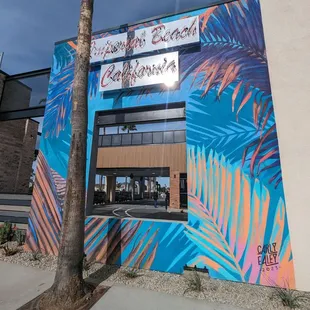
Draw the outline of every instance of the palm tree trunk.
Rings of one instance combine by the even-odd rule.
[[[83,297],[85,294],[85,287],[83,279],[84,239],[85,199],[86,156],[87,122],[88,118],[87,111],[87,94],[91,36],[92,28],[93,0],[81,0],[81,6],[74,75],[72,111],[71,121],[72,125],[72,134],[65,201],[58,261],[55,279],[52,287],[48,308],[58,304],[66,307]]]

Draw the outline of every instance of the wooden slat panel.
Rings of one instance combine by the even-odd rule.
[[[133,167],[137,168],[162,167],[169,167],[171,171],[178,171],[181,173],[186,173],[186,143],[180,144],[168,144],[154,145],[138,146],[118,147],[98,148],[97,164],[97,168],[129,168]]]

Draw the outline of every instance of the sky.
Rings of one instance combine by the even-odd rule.
[[[79,16],[79,12],[80,0],[0,0],[0,52],[5,52],[1,69],[9,74],[13,74],[51,67],[54,44],[55,42],[77,36],[77,28]],[[138,21],[147,18],[159,15],[178,12],[178,11],[201,6],[207,6],[216,0],[95,0],[93,23],[93,31],[96,31]]]

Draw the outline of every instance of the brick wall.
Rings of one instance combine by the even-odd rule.
[[[29,185],[29,180],[31,175],[38,128],[38,123],[32,120],[22,119],[23,120],[4,121],[0,122],[0,192],[5,193],[28,193]]]
[[[180,172],[178,171],[171,171],[170,174],[170,208],[180,209]]]

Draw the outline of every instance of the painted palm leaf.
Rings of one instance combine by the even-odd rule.
[[[63,206],[65,197],[66,187],[66,179],[65,179],[58,174],[55,170],[51,169],[51,174],[53,178],[56,189],[58,199],[60,203],[61,209]]]
[[[259,180],[252,181],[249,176],[242,171],[238,165],[233,165],[222,156],[211,150],[207,158],[204,148],[195,150],[194,148],[188,148],[188,180],[189,202],[189,217],[190,225],[187,225],[187,237],[199,246],[201,255],[191,261],[192,265],[206,266],[210,270],[211,276],[219,277],[224,279],[271,285],[276,284],[282,286],[288,282],[291,288],[295,286],[292,256],[284,203],[281,197],[276,206],[271,205],[270,195],[266,187],[261,184]],[[258,248],[275,243],[277,252],[276,263],[273,268],[260,264],[265,256],[259,258]],[[278,270],[286,270],[282,273]]]
[[[182,58],[182,63],[184,75],[183,80],[189,75],[194,75],[194,80],[204,91],[202,95],[204,96],[212,89],[217,89],[219,97],[230,85],[234,86],[236,91],[233,95],[233,108],[238,114],[254,94],[259,104],[263,104],[266,96],[271,94],[265,48],[261,15],[259,4],[256,0],[245,0],[243,1],[235,1],[231,3],[207,9],[205,13],[200,16],[202,33],[202,48],[200,53],[185,54]]]
[[[63,179],[56,173],[51,171],[42,153],[40,152],[37,158],[37,167],[36,176],[31,205],[31,209],[28,220],[29,228],[27,231],[25,249],[32,251],[40,251],[45,254],[51,254],[58,255],[58,248],[60,237],[60,232],[62,220],[62,208],[61,210],[62,201],[58,194],[58,189],[62,193],[61,184],[63,183]],[[57,179],[55,184],[54,177]]]
[[[85,251],[88,255],[89,261],[97,261],[102,263],[115,264],[121,263],[126,266],[133,266],[136,268],[143,268],[150,269],[156,256],[158,246],[158,242],[154,242],[159,231],[159,227],[150,235],[153,225],[152,223],[142,237],[138,233],[143,221],[129,220],[124,220],[109,218],[97,218],[93,217],[86,220],[85,233]],[[127,247],[131,247],[125,257],[124,254],[127,248]]]
[[[75,56],[76,50],[76,42],[71,41],[55,45],[54,57],[54,61],[56,69],[61,69],[65,67],[71,62],[73,61]]]
[[[221,112],[218,111],[218,105],[213,103],[211,98],[205,98],[201,97],[202,91],[196,90],[190,97],[191,100],[187,103],[187,136],[189,143],[192,139],[195,143],[204,144],[207,149],[211,148],[223,153],[233,161],[238,160],[243,156],[245,156],[245,149],[246,151],[246,155],[252,155],[252,150],[254,146],[258,144],[262,137],[274,124],[274,120],[271,119],[264,124],[264,128],[259,131],[253,122],[244,117],[240,117],[237,123],[234,117],[231,117],[226,105],[221,106]],[[214,115],[215,113],[219,114],[217,118],[208,118],[208,127],[201,123],[198,118],[204,115],[207,117]],[[265,155],[264,152],[265,151],[262,147],[257,157],[258,161]],[[223,123],[222,116],[226,118]],[[214,92],[209,95],[214,97]],[[245,159],[244,162],[249,163]]]
[[[253,107],[253,123],[262,136],[250,142],[243,154],[243,164],[253,155],[250,162],[251,170],[251,175],[258,175],[262,172],[261,167],[266,170],[272,169],[268,180],[277,186],[282,182],[278,148],[277,144],[267,143],[277,135],[275,125],[269,134],[263,134],[268,123],[274,122],[274,116],[266,55],[260,6],[258,0],[242,0],[207,9],[205,13],[200,16],[201,21],[202,37],[203,46],[200,53],[185,54],[182,62],[183,80],[189,76],[193,76],[193,84],[201,88],[203,98],[212,90],[217,92],[218,99],[227,90],[231,89],[232,110],[235,114],[238,122],[240,112],[250,103]],[[269,144],[270,148],[266,149]]]
[[[250,172],[252,176],[259,176],[263,173],[268,170],[269,177],[268,179],[269,183],[274,182],[276,189],[282,181],[282,176],[280,164],[280,158],[276,128],[275,123],[262,135],[249,144],[245,149],[243,155],[242,161],[244,166],[244,162],[249,162],[250,168]]]
[[[74,57],[73,60],[70,62],[55,75],[52,75],[49,86],[48,95],[48,99],[46,104],[46,108],[43,129],[45,137],[58,137],[60,133],[65,127],[70,118],[71,113],[72,95],[72,90],[74,75]],[[90,97],[96,96],[98,87],[99,75],[99,70],[92,68],[89,73],[88,84],[88,93]],[[71,46],[75,52],[76,46],[72,42]]]

